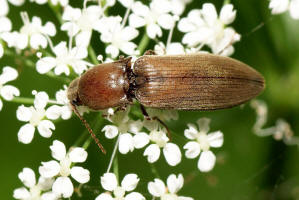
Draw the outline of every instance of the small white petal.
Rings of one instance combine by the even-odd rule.
[[[167,143],[163,149],[163,152],[166,160],[169,165],[174,166],[180,163],[181,161],[181,153],[179,147],[175,144],[171,143]]]
[[[51,36],[55,36],[56,32],[56,30],[55,25],[51,22],[47,22],[42,29],[42,32],[47,35]]]
[[[129,16],[129,25],[132,27],[138,28],[144,26],[145,26],[146,22],[145,19],[133,13]]]
[[[213,25],[217,19],[217,14],[215,6],[211,3],[204,3],[202,7],[202,10],[201,11],[203,16],[205,20],[209,26],[213,26]]]
[[[182,44],[180,43],[172,43],[167,47],[166,51],[168,55],[178,55],[185,54],[185,50]]]
[[[198,161],[198,169],[203,172],[207,172],[213,169],[214,165],[215,165],[216,157],[213,153],[214,152],[209,151],[205,151],[203,152],[202,152]]]
[[[114,200],[114,199],[111,195],[106,193],[104,193],[100,194],[99,196],[97,196],[95,200]]]
[[[72,115],[72,111],[70,107],[68,106],[63,106],[61,107],[61,111],[62,115],[61,113],[61,118],[65,120],[70,119]]]
[[[270,9],[272,9],[272,14],[277,14],[282,13],[286,11],[287,11],[287,10],[289,6],[289,0],[271,0],[269,6]]]
[[[184,130],[184,133],[185,137],[191,140],[193,140],[197,138],[198,132],[198,131],[195,125],[193,124],[187,124],[188,128],[189,129]]]
[[[235,19],[236,15],[236,10],[233,10],[233,5],[231,4],[227,4],[223,6],[220,12],[220,19],[224,24],[228,24],[232,23]]]
[[[143,154],[145,156],[147,156],[147,159],[149,163],[153,163],[157,161],[159,159],[160,155],[160,149],[158,145],[156,144],[152,144],[148,146],[145,150]]]
[[[21,142],[25,144],[29,144],[32,140],[34,135],[35,127],[30,124],[26,124],[24,125],[23,125],[20,129],[18,133],[18,138],[19,142]]]
[[[24,187],[19,188],[15,189],[13,193],[13,197],[16,199],[20,199],[22,200],[29,199],[31,195],[30,196],[30,192]]]
[[[41,34],[33,34],[32,36],[31,34],[30,41],[30,46],[34,49],[38,49],[39,47],[43,48],[43,49],[47,47],[47,39]]]
[[[0,15],[0,27],[1,25],[0,29],[0,33],[3,32],[7,32],[11,31],[12,27],[12,25],[10,19],[6,17],[4,17]]]
[[[182,174],[179,174],[177,178],[174,174],[171,174],[167,179],[167,186],[169,190],[170,193],[174,194],[178,192],[182,187],[184,183],[184,180]]]
[[[58,174],[60,170],[60,166],[58,162],[51,160],[53,161],[43,162],[42,161],[42,166],[39,167],[39,171],[40,175],[46,178],[51,178],[57,175]]]
[[[175,23],[173,22],[175,22],[173,17],[169,14],[162,14],[164,15],[160,15],[157,21],[158,24],[163,28],[168,30],[172,28],[173,27]]]
[[[30,108],[26,107],[23,105],[22,105],[18,107],[17,112],[17,118],[18,120],[26,122],[30,120],[32,116],[32,113]]]
[[[49,192],[43,193],[41,196],[41,200],[55,200],[59,199],[58,195],[51,191]]]
[[[118,128],[116,126],[112,125],[107,125],[102,129],[103,133],[104,131],[105,133],[106,138],[111,139],[117,136],[118,134]]]
[[[45,57],[41,59],[36,63],[36,69],[38,73],[43,74],[47,73],[48,72],[55,67],[56,63],[56,59],[52,57]]]
[[[193,198],[189,197],[180,196],[179,195],[178,200],[193,200]]]
[[[68,198],[72,196],[74,189],[73,185],[71,181],[68,177],[58,177],[54,183],[52,187],[52,191],[57,194],[60,195],[62,195],[63,198]]]
[[[36,108],[41,109],[45,108],[48,102],[49,98],[48,94],[45,92],[39,92],[35,95],[34,106]]]
[[[9,12],[9,9],[7,1],[3,0],[1,0],[0,3],[0,16],[4,16],[8,14],[7,13]]]
[[[84,148],[79,147],[75,147],[77,148],[74,148],[70,151],[69,156],[71,161],[75,163],[81,163],[86,161],[87,157],[87,153]]]
[[[92,33],[91,31],[81,31],[81,32],[77,34],[75,38],[76,44],[78,46],[82,46],[87,47],[89,45]]]
[[[29,188],[33,187],[36,183],[35,174],[33,170],[29,168],[23,168],[22,173],[21,171],[18,175],[19,179],[23,182],[23,184]]]
[[[61,107],[56,105],[53,105],[49,107],[46,111],[46,113],[45,113],[47,118],[53,120],[55,120],[59,118],[61,114]]]
[[[104,189],[109,191],[113,191],[117,186],[117,181],[116,176],[112,173],[105,173],[101,178],[101,184]]]
[[[209,134],[208,135],[207,138],[208,136],[209,145],[212,147],[221,147],[223,144],[223,133],[221,131],[217,131]]]
[[[165,185],[160,179],[154,179],[154,182],[149,182],[148,185],[148,190],[150,194],[156,197],[161,197],[164,193],[165,195],[166,190]]]
[[[44,120],[40,122],[37,128],[41,136],[48,138],[51,137],[52,133],[52,130],[55,130],[55,125],[53,124],[54,123],[48,120]]]
[[[137,175],[135,174],[127,174],[123,179],[121,183],[122,188],[126,190],[127,191],[131,191],[135,189],[139,181],[139,179]]]
[[[119,54],[119,49],[116,47],[112,45],[108,45],[106,48],[106,50],[105,50],[107,54],[110,54],[112,58],[116,58]]]
[[[6,85],[2,87],[0,91],[1,96],[2,96],[5,100],[10,101],[16,96],[19,96],[20,94],[19,90],[15,87],[10,85]]]
[[[290,13],[291,17],[295,19],[299,19],[299,0],[292,0],[290,4]]]
[[[0,84],[4,84],[8,82],[16,79],[18,75],[17,69],[16,71],[14,68],[7,66],[5,66],[2,71],[2,74],[0,76]]]
[[[119,152],[123,154],[127,154],[129,151],[132,152],[134,150],[133,139],[132,135],[127,133],[123,134],[121,134],[119,139]]]
[[[135,43],[131,42],[127,42],[123,43],[120,47],[120,50],[126,54],[129,55],[133,55],[137,46]]]
[[[134,134],[133,141],[134,147],[138,149],[142,148],[148,144],[150,140],[149,135],[143,132],[139,133],[138,132],[135,136]]]
[[[64,143],[60,142],[62,141],[54,140],[52,145],[50,147],[53,159],[54,157],[55,159],[60,161],[64,159],[66,155],[66,149]]]
[[[41,190],[45,191],[50,189],[52,186],[54,182],[54,179],[52,178],[45,178],[41,176],[40,176],[38,181],[38,185],[41,189]]]
[[[88,170],[81,167],[73,166],[75,167],[72,167],[70,172],[72,177],[78,182],[84,184],[82,183],[87,183],[90,179],[90,172]]]
[[[160,27],[160,26],[157,25],[157,24],[151,23],[153,24],[148,25],[146,29],[148,36],[152,39],[156,38],[156,36],[161,37],[162,35],[162,31]]]
[[[186,149],[185,156],[188,158],[192,159],[198,156],[201,150],[200,146],[198,142],[191,141],[189,142],[186,144],[185,144],[183,148]]]
[[[125,196],[125,200],[145,200],[145,197],[141,194],[137,192],[134,192],[130,193]]]

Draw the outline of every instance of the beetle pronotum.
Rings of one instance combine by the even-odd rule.
[[[123,58],[115,62],[101,64],[88,70],[82,75],[71,83],[68,89],[68,97],[77,115],[76,106],[83,105],[93,110],[99,110],[114,107],[122,107],[132,103],[134,99],[138,100],[142,106],[163,109],[192,110],[212,110],[228,108],[241,104],[257,96],[264,88],[264,78],[257,71],[245,64],[232,58],[203,53],[196,54],[178,55],[168,56],[145,55],[138,58],[131,68],[131,58]]]

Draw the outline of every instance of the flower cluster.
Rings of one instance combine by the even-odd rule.
[[[299,7],[299,1],[297,0],[271,0],[269,4],[269,8],[271,9],[272,14],[278,14],[283,13],[287,11],[289,11],[290,14],[293,19],[299,19],[299,11],[298,13]]]
[[[40,177],[37,184],[35,178],[34,172],[29,168],[24,168],[23,171],[19,174],[19,178],[27,188],[23,187],[15,189],[14,192],[14,198],[23,200],[28,199],[56,200],[62,198],[60,197],[67,198],[73,195],[74,189],[73,183],[69,177],[70,176],[78,182],[82,184],[87,183],[90,178],[89,171],[81,167],[73,166],[75,162],[76,163],[80,163],[85,162],[87,156],[87,152],[82,148],[78,147],[72,148],[67,152],[65,146],[61,141],[55,140],[50,147],[52,153],[52,157],[57,160],[53,160],[46,162],[42,162],[42,164],[39,168]]]

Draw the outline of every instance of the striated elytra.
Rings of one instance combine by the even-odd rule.
[[[120,59],[116,62],[101,64],[88,70],[82,75],[71,83],[68,89],[68,97],[73,106],[84,105],[94,110],[99,110],[114,107],[122,107],[132,103],[133,99],[137,99],[141,104],[147,107],[166,109],[189,110],[211,110],[229,108],[243,103],[255,97],[263,91],[264,87],[264,78],[256,70],[241,62],[231,58],[209,54],[202,53],[198,54],[177,55],[169,56],[145,55],[137,59],[131,68],[131,58]]]

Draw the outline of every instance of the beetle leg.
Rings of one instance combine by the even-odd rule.
[[[154,50],[148,50],[143,54],[146,55],[157,55]]]
[[[140,106],[142,113],[143,114],[145,119],[148,120],[155,120],[159,122],[162,126],[164,126],[167,132],[167,135],[170,141],[171,141],[171,133],[168,127],[161,119],[156,116],[152,117],[150,117],[146,110],[144,106],[140,104]]]

